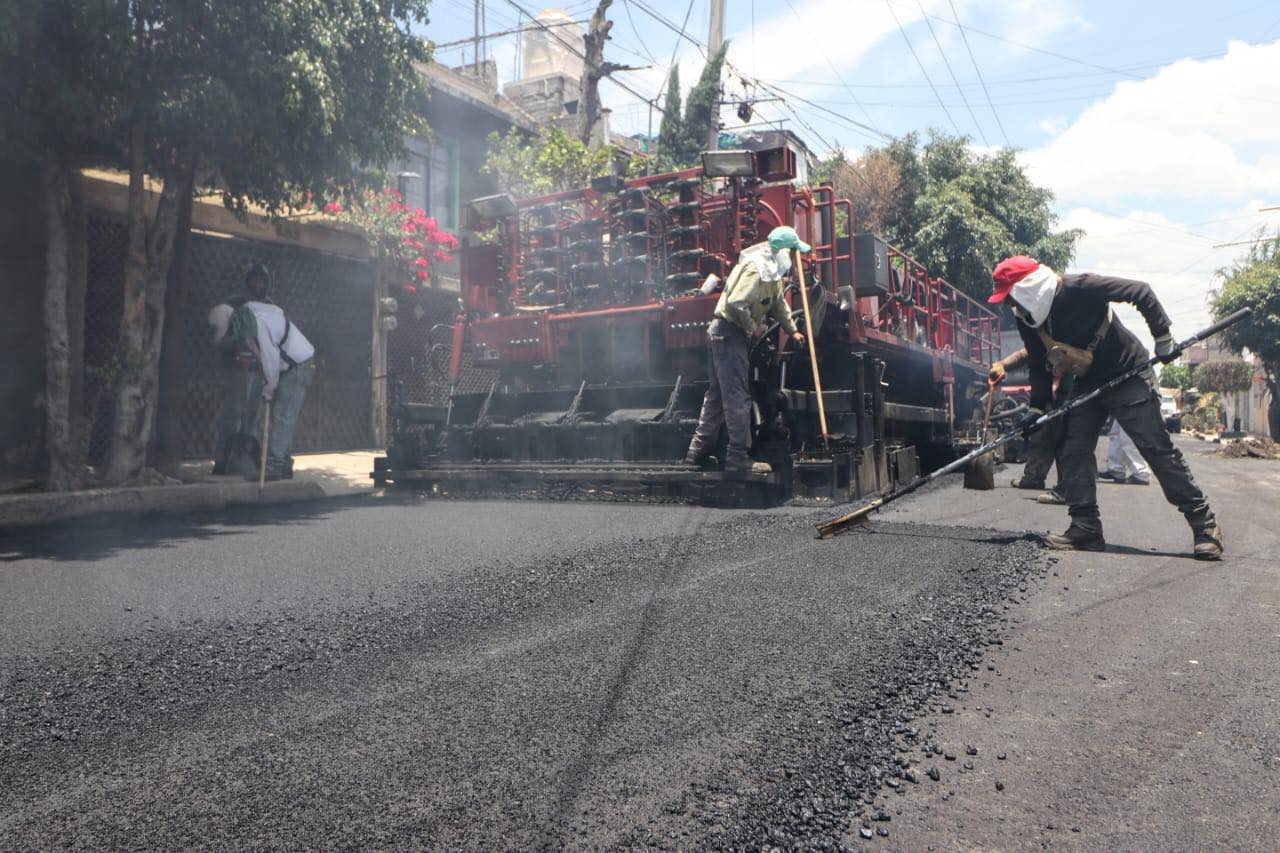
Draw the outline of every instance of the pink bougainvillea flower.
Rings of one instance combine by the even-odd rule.
[[[333,201],[326,204],[323,209],[325,213],[333,214],[342,212],[343,208],[340,202]]]
[[[435,260],[440,261],[448,261],[450,257],[448,253],[441,249],[437,249],[434,253]]]
[[[416,293],[418,288],[413,284],[406,284],[402,286],[403,292],[410,293]]]
[[[429,267],[429,262],[427,258],[423,257],[419,257],[414,261],[414,265],[420,268],[425,269]]]
[[[428,276],[427,270],[424,269],[415,271],[414,276],[419,280],[426,280]]]

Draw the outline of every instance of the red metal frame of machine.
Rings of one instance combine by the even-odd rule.
[[[774,226],[790,223],[814,249],[808,261],[830,304],[840,302],[838,267],[854,265],[852,242],[842,252],[834,226],[841,213],[852,223],[853,205],[828,187],[794,188],[785,163],[758,179],[705,178],[701,168],[625,181],[608,191],[587,188],[517,201],[517,214],[498,221],[496,241],[464,248],[462,276],[462,313],[455,327],[452,372],[455,382],[468,346],[480,365],[497,368],[558,364],[584,355],[570,343],[585,328],[615,330],[648,323],[661,325],[661,340],[644,339],[646,351],[655,346],[701,353],[718,294],[701,295],[697,288],[709,273],[725,278],[743,248],[765,238]],[[891,285],[885,294],[858,297],[848,316],[849,343],[932,360],[934,381],[952,382],[954,359],[985,366],[999,357],[999,316],[892,247],[887,250]],[[633,282],[623,292],[600,282],[621,264]],[[671,264],[688,267],[673,275]]]

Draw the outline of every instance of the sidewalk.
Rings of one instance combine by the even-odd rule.
[[[335,453],[306,454],[295,456],[294,479],[267,483],[259,495],[258,484],[236,477],[213,476],[211,460],[184,463],[182,484],[95,489],[63,493],[28,493],[0,495],[0,530],[106,515],[135,517],[152,514],[176,514],[217,511],[233,505],[289,503],[373,493],[373,483],[369,476],[378,449]]]
[[[1280,818],[1280,670],[1274,665],[1280,650],[1280,534],[1274,521],[1280,513],[1280,462],[1211,455],[1220,445],[1175,436],[1225,528],[1227,555],[1221,563],[1199,563],[1188,556],[1192,539],[1185,523],[1154,486],[1100,485],[1099,497],[1109,545],[1106,553],[1047,553],[1044,579],[1030,582],[1003,613],[1009,622],[1002,646],[993,646],[957,697],[953,713],[921,719],[917,725],[958,761],[911,755],[922,770],[937,765],[941,780],[916,786],[909,797],[887,796],[892,835],[875,850],[1138,850],[1275,849]],[[1037,532],[1066,528],[1066,509],[1035,504],[1034,494],[1008,488],[1019,468],[1009,465],[989,493],[940,489],[885,513],[884,517]]]

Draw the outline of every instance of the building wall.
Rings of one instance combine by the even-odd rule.
[[[5,187],[6,204],[0,209],[0,293],[2,297],[0,315],[0,412],[0,470],[27,471],[39,464],[40,443],[43,434],[44,346],[43,316],[44,270],[44,231],[38,185],[30,171],[5,167],[0,163],[0,184]]]

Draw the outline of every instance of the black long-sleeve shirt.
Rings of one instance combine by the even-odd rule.
[[[1063,285],[1054,300],[1043,330],[1056,341],[1086,349],[1097,333],[1112,301],[1133,304],[1145,319],[1153,336],[1158,337],[1168,333],[1171,322],[1150,286],[1143,282],[1088,273],[1064,275]],[[1087,390],[1145,362],[1150,356],[1140,341],[1113,315],[1109,329],[1093,352],[1093,363],[1086,376],[1076,381],[1075,388]],[[1027,360],[1031,384],[1031,406],[1043,409],[1048,406],[1052,393],[1052,376],[1047,365],[1046,350],[1037,330],[1019,320],[1018,328],[1028,352]]]

